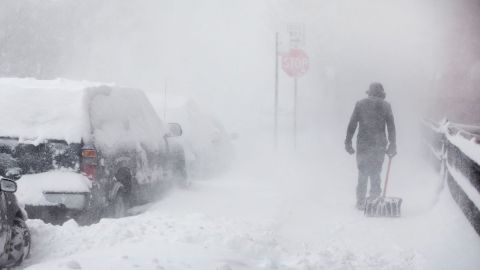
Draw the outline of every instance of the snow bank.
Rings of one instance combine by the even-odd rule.
[[[473,231],[445,189],[442,195],[439,204],[430,211],[417,216],[407,216],[397,219],[368,219],[354,208],[354,182],[348,180],[349,170],[337,170],[339,181],[333,181],[328,177],[318,177],[307,170],[291,172],[297,176],[293,185],[289,167],[283,164],[273,171],[270,163],[257,161],[254,167],[250,166],[210,181],[197,181],[192,189],[177,192],[159,202],[140,215],[119,219],[103,219],[97,224],[81,227],[72,221],[60,226],[49,225],[37,220],[29,220],[33,242],[31,258],[25,261],[25,269],[32,270],[71,269],[175,269],[179,270],[196,269],[243,270],[344,269],[395,270],[406,269],[476,269],[480,260],[478,253],[480,246]],[[419,194],[425,194],[425,175],[415,174],[400,184],[410,194],[413,187],[420,189]],[[322,171],[346,162],[337,162],[325,164],[315,159],[309,162],[316,165],[309,170]],[[406,207],[419,207],[409,197]],[[266,167],[265,172],[259,172],[256,167]],[[436,179],[436,175],[433,171],[427,175]]]
[[[399,155],[393,163],[389,194],[404,198],[403,216],[397,219],[381,218],[369,219],[355,208],[356,165],[353,158],[328,140],[317,140],[318,145],[310,144],[308,155],[257,154],[253,156],[247,144],[239,152],[240,158],[228,172],[208,181],[194,181],[190,189],[171,193],[139,215],[120,219],[103,219],[97,224],[81,227],[72,221],[58,227],[35,220],[27,221],[32,233],[32,256],[24,262],[24,269],[33,270],[70,269],[164,269],[273,270],[314,269],[425,270],[450,269],[477,270],[480,263],[480,243],[477,235],[451,197],[447,189],[443,189],[436,205],[429,204],[438,182],[438,174],[426,164],[408,155]]]
[[[84,269],[222,269],[248,269],[252,270],[289,269],[420,269],[422,257],[414,252],[397,247],[391,252],[376,253],[362,252],[355,253],[342,245],[329,243],[319,248],[306,245],[302,248],[290,246],[278,235],[273,222],[216,218],[201,214],[189,214],[182,216],[172,216],[149,212],[140,216],[117,220],[105,219],[95,225],[87,227],[79,227],[73,220],[61,227],[45,224],[37,220],[29,221],[33,237],[37,244],[32,253],[31,261],[27,260],[25,269],[71,269],[73,264]],[[42,260],[43,263],[27,266],[34,261]]]
[[[16,194],[18,201],[23,204],[30,205],[54,205],[55,203],[47,199],[44,192],[76,192],[81,193],[90,192],[91,185],[91,181],[81,174],[69,171],[52,171],[44,173],[24,175],[21,179],[17,181],[18,187]]]
[[[65,140],[68,142],[80,142],[83,137],[88,136],[89,127],[88,118],[84,97],[86,88],[98,86],[98,83],[72,81],[63,79],[51,80],[21,79],[15,78],[0,78],[0,125],[2,128],[1,136],[5,136],[18,138],[22,141],[30,141],[38,143],[46,139],[54,139]]]

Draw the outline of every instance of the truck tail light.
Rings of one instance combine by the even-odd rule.
[[[94,164],[83,164],[81,170],[82,174],[84,175],[91,180],[95,180],[96,174],[96,165]]]
[[[93,148],[84,148],[81,153],[82,157],[81,173],[91,180],[95,180],[96,176],[97,166],[97,153],[95,149]]]
[[[95,149],[83,149],[82,152],[82,157],[91,158],[96,158],[97,154]]]

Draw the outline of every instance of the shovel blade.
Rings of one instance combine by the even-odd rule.
[[[364,214],[368,217],[401,217],[401,209],[402,199],[393,197],[378,197],[376,198],[367,198],[365,204],[365,209]]]

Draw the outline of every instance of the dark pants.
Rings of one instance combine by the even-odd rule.
[[[365,200],[368,186],[368,181],[370,178],[370,192],[369,196],[374,197],[380,196],[381,192],[381,180],[380,176],[385,155],[385,149],[381,148],[374,148],[357,152],[357,163],[359,171],[358,179],[357,192],[357,202],[362,202]]]

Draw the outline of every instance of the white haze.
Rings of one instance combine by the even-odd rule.
[[[156,210],[143,215],[142,219],[168,212],[175,217],[197,211],[215,218],[227,216],[226,224],[231,225],[228,218],[247,219],[246,227],[260,219],[274,219],[273,226],[281,252],[270,256],[277,257],[280,267],[266,266],[257,269],[300,269],[289,262],[290,256],[306,261],[304,269],[325,269],[320,267],[334,253],[334,262],[354,262],[352,267],[334,264],[334,269],[353,269],[358,262],[361,269],[422,269],[424,264],[429,269],[475,269],[479,262],[475,252],[480,250],[479,242],[468,240],[475,235],[444,189],[441,195],[436,194],[439,181],[428,165],[417,157],[421,141],[418,127],[427,105],[427,97],[437,95],[431,81],[448,66],[446,41],[456,14],[451,1],[417,0],[396,1],[390,0],[300,0],[204,0],[145,0],[141,1],[121,0],[47,1],[29,0],[30,7],[44,6],[33,14],[44,19],[38,25],[26,24],[38,30],[38,36],[59,36],[64,38],[51,40],[61,58],[56,64],[57,70],[44,77],[65,77],[73,79],[111,82],[161,92],[166,85],[170,95],[192,96],[202,108],[218,117],[229,131],[240,134],[236,144],[238,153],[233,170],[208,182],[201,182],[191,191],[181,191],[165,199]],[[395,162],[392,190],[405,199],[405,219],[372,221],[353,210],[356,169],[354,159],[343,151],[346,125],[356,101],[364,97],[371,81],[383,82],[397,121],[399,155]],[[293,152],[292,119],[293,80],[280,70],[280,142],[278,152],[273,152],[273,102],[275,66],[275,32],[283,33],[286,23],[304,23],[306,31],[306,51],[310,58],[310,71],[299,80],[298,150]],[[76,246],[59,243],[51,247],[55,252],[48,254],[40,250],[32,259],[35,264],[47,258],[57,259],[66,255],[63,250],[77,250]],[[58,230],[39,224],[47,238],[35,237],[51,244],[58,234],[71,235],[69,226]],[[95,227],[76,230],[74,242],[105,226],[132,225],[107,220]],[[11,17],[23,6],[14,0],[0,0],[8,5]],[[249,229],[237,232],[241,240],[239,246],[244,248],[250,242]],[[174,221],[180,224],[175,230],[188,229],[192,222],[179,218]],[[259,249],[273,249],[267,237]],[[221,249],[223,242],[214,237],[213,243]],[[465,252],[447,252],[450,245]],[[318,254],[320,262],[307,261]],[[285,248],[285,239],[296,243]],[[93,246],[102,249],[102,243],[93,241]],[[203,215],[197,222],[202,226]],[[364,256],[373,256],[365,262]]]
[[[149,90],[162,90],[166,84],[170,93],[195,96],[203,105],[224,118],[224,123],[234,129],[272,125],[274,70],[274,34],[284,30],[287,23],[298,22],[306,24],[306,49],[311,61],[309,74],[299,80],[300,126],[302,130],[315,128],[320,116],[337,123],[345,121],[345,115],[353,105],[355,100],[364,96],[364,91],[372,80],[384,83],[389,98],[397,112],[429,90],[433,76],[442,68],[445,52],[443,27],[450,19],[444,11],[450,8],[445,1],[307,1],[270,0],[266,1],[224,1],[220,0],[198,1],[151,0],[135,1],[118,0],[94,1],[31,1],[24,5],[7,0],[2,0],[21,13],[24,6],[40,7],[32,13],[42,19],[43,26],[27,25],[43,36],[56,35],[65,38],[51,41],[51,46],[57,46],[55,53],[62,55],[61,68],[55,75],[77,79],[114,82],[138,87]],[[289,129],[288,115],[291,111],[293,81],[280,71],[280,95],[284,128]],[[248,108],[260,114],[253,119],[247,119],[242,111]]]
[[[431,90],[431,81],[444,64],[445,53],[443,25],[447,23],[443,14],[445,3],[429,1],[222,1],[170,1],[86,1],[77,10],[80,29],[74,28],[75,40],[72,59],[62,75],[73,78],[115,82],[140,87],[147,90],[161,91],[166,86],[170,93],[192,96],[221,119],[230,130],[240,133],[240,137],[257,140],[260,132],[271,142],[273,104],[275,32],[285,36],[285,24],[299,22],[306,26],[306,50],[310,58],[310,70],[299,82],[299,132],[333,135],[333,139],[340,148],[345,125],[355,101],[363,97],[370,81],[379,81],[383,83],[396,114],[399,126],[400,140],[412,133],[424,103],[423,96]],[[280,127],[284,143],[291,147],[293,80],[280,71]]]

